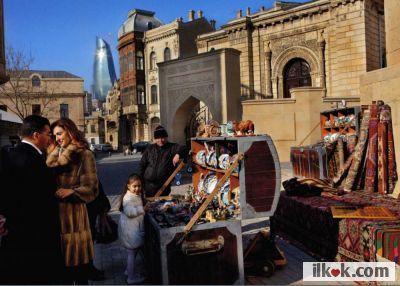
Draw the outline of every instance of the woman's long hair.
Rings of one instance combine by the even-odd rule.
[[[119,209],[122,213],[123,209],[123,198],[127,192],[128,190],[128,186],[135,181],[140,181],[143,188],[143,183],[141,178],[138,174],[134,173],[130,175],[129,176],[125,184],[122,192],[120,198],[120,205]]]
[[[67,131],[71,138],[78,147],[83,148],[89,149],[89,145],[85,137],[83,132],[79,130],[75,123],[70,119],[68,118],[61,118],[56,121],[52,123],[50,127],[52,133],[55,127],[60,127]]]

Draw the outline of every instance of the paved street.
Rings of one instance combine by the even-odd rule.
[[[121,192],[124,184],[129,175],[134,172],[138,172],[138,168],[141,155],[139,154],[125,156],[121,153],[113,153],[110,157],[105,153],[98,153],[96,158],[97,162],[97,169],[99,177],[103,185],[106,195],[119,195]]]

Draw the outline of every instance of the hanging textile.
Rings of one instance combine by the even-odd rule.
[[[358,173],[360,172],[360,166],[364,157],[367,144],[370,113],[370,110],[364,110],[363,116],[361,124],[359,140],[354,152],[353,160],[351,165],[346,179],[344,183],[344,189],[347,193],[352,190]]]
[[[379,114],[379,108],[377,104],[373,104],[370,106],[371,114],[370,113],[369,129],[368,152],[366,158],[366,168],[365,187],[365,191],[370,192],[376,192],[377,172],[378,150],[377,140],[378,140],[377,134],[378,130]]]

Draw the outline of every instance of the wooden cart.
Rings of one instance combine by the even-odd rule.
[[[161,228],[151,215],[146,216],[146,248],[147,274],[153,283],[160,284],[244,284],[244,267],[241,223],[243,219],[272,216],[277,206],[279,197],[281,180],[279,159],[274,145],[271,138],[267,135],[260,135],[256,136],[232,137],[192,138],[191,145],[194,169],[192,180],[194,188],[198,188],[200,179],[211,172],[220,180],[227,171],[217,166],[203,162],[198,156],[199,152],[207,152],[214,151],[218,159],[223,154],[231,155],[240,153],[245,154],[238,171],[229,176],[230,191],[239,190],[239,198],[235,197],[240,205],[240,213],[233,219],[216,221],[215,223],[209,223],[194,225],[189,234],[182,243],[178,243],[185,231],[184,226],[165,228]]]

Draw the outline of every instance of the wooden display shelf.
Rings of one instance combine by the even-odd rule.
[[[323,140],[325,136],[335,134],[333,133],[348,134],[357,134],[359,130],[359,121],[360,107],[356,106],[354,107],[349,107],[345,108],[335,109],[324,111],[320,113],[321,137]],[[335,119],[348,117],[350,116],[354,116],[353,120],[349,125],[349,122],[345,122],[340,125],[339,126],[335,124]],[[330,126],[326,126],[326,122],[330,122]]]

